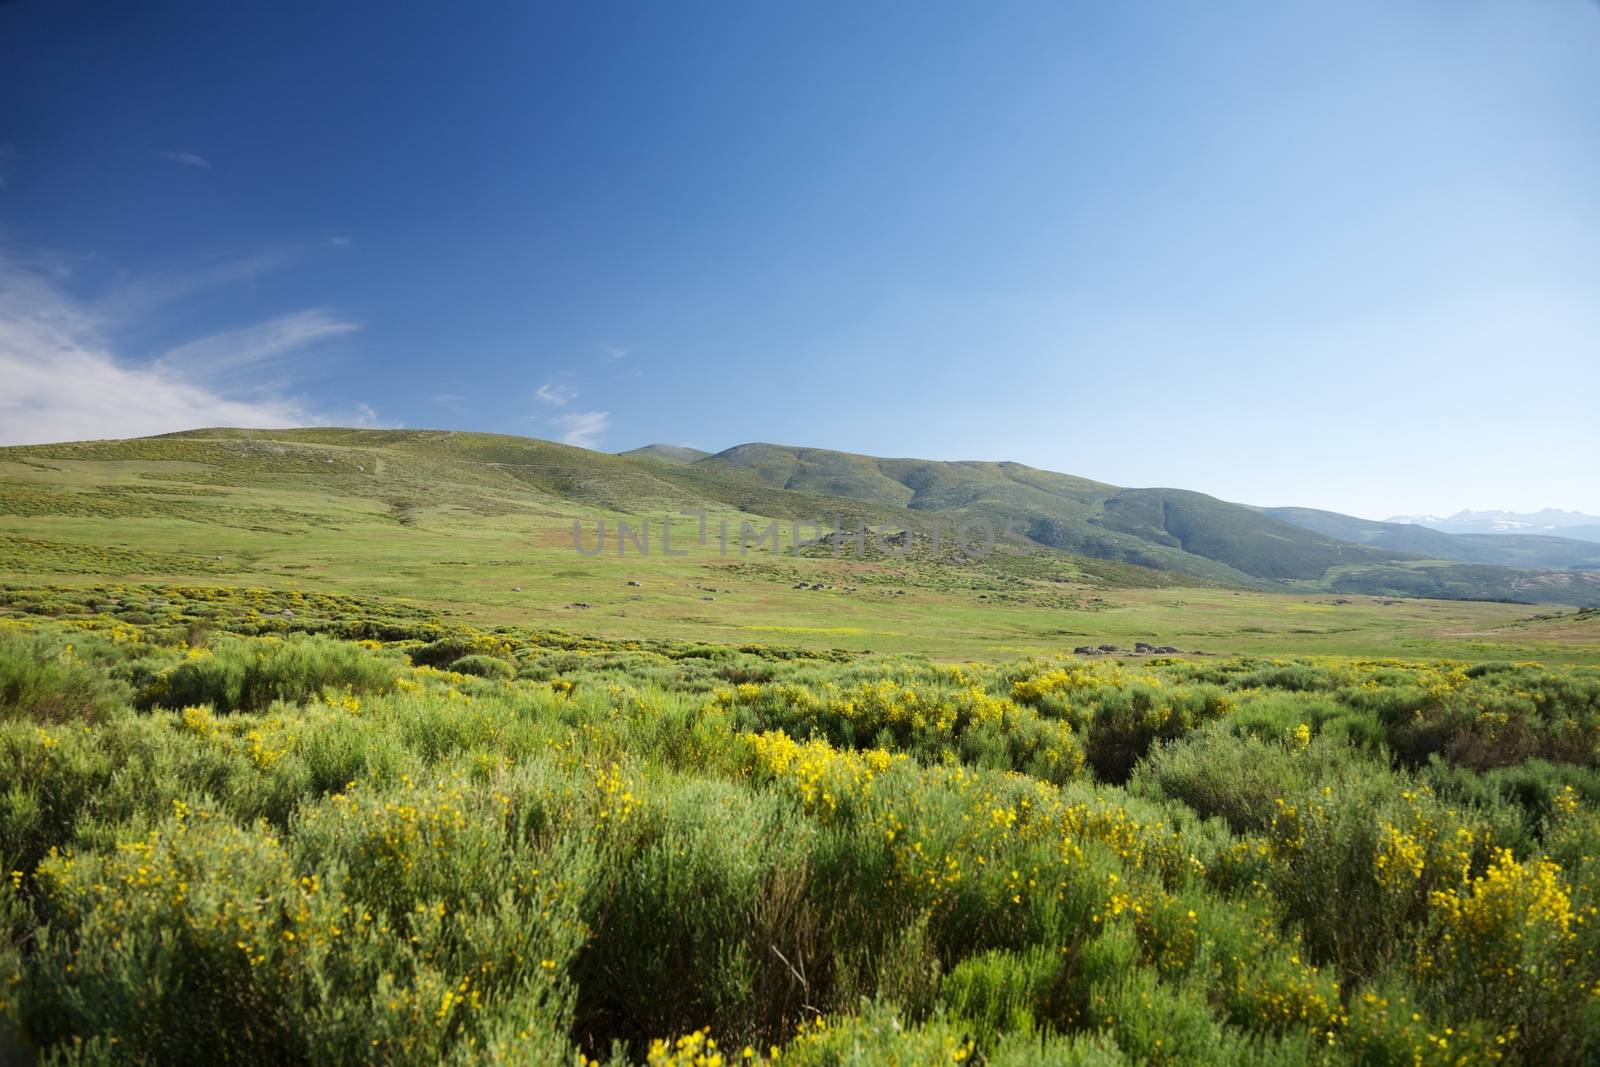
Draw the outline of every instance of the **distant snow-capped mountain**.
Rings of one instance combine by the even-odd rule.
[[[1452,534],[1526,534],[1555,536],[1600,542],[1600,517],[1574,511],[1545,509],[1534,513],[1520,513],[1496,510],[1480,511],[1464,510],[1448,517],[1427,515],[1397,516],[1386,520],[1392,523],[1417,525]]]

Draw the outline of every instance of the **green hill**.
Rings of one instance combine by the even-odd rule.
[[[1077,554],[1132,563],[1213,580],[1258,587],[1281,580],[1318,580],[1332,567],[1355,562],[1382,562],[1397,558],[1395,554],[1329,538],[1246,508],[1198,493],[1169,489],[1128,489],[1012,463],[954,462],[877,458],[823,450],[758,444],[737,446],[693,465],[751,473],[775,486],[899,506],[923,515],[987,521],[999,529],[1009,524],[1036,544]]]
[[[1039,545],[1081,556],[1117,561],[1205,580],[1256,588],[1293,585],[1388,594],[1521,600],[1546,598],[1585,604],[1600,603],[1600,576],[1526,573],[1519,568],[1577,570],[1600,562],[1585,546],[1552,545],[1553,538],[1478,538],[1440,542],[1434,531],[1397,525],[1388,538],[1373,538],[1358,519],[1326,513],[1330,521],[1310,521],[1308,509],[1281,509],[1287,516],[1179,489],[1131,489],[1006,462],[951,462],[880,458],[826,450],[759,443],[736,446],[689,466],[750,474],[779,489],[850,498],[959,522],[981,519],[998,528],[1011,527]]]
[[[712,453],[687,446],[654,443],[618,454],[629,459],[651,459],[674,464],[688,464],[707,457]]]
[[[217,566],[203,551],[221,525],[238,558],[283,560],[260,535],[296,539],[312,528],[377,534],[386,525],[451,532],[439,550],[484,535],[485,519],[545,523],[545,539],[561,539],[553,524],[591,516],[654,517],[702,510],[727,515],[736,532],[743,516],[899,529],[937,524],[947,536],[964,524],[981,523],[1042,557],[1040,564],[1020,569],[1014,550],[980,563],[953,560],[989,574],[1093,581],[1108,589],[1204,584],[1236,588],[1600,604],[1600,552],[1561,538],[1457,535],[1300,509],[1260,510],[1177,488],[1127,488],[1008,462],[955,462],[882,458],[818,449],[749,443],[712,455],[661,445],[616,456],[531,438],[453,431],[312,428],[287,430],[210,429],[124,441],[96,441],[0,449],[0,509],[8,517],[59,520],[16,524],[7,554],[22,569],[45,557],[71,572],[86,554],[124,552],[149,561],[149,573],[211,573]],[[415,541],[374,543],[368,556],[403,566]],[[174,562],[180,544],[194,546],[185,565]],[[342,547],[321,557],[328,568],[344,557]]]

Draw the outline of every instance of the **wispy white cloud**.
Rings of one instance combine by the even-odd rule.
[[[157,150],[155,154],[165,159],[185,165],[203,169],[212,169],[212,165],[209,160],[195,153],[184,151],[169,151]]]
[[[547,383],[540,386],[535,392],[535,397],[543,402],[557,406],[565,406],[578,396],[575,389],[564,385],[553,383]]]
[[[600,346],[600,351],[603,356],[612,361],[620,360],[630,354],[631,350],[629,347],[615,344],[609,344]]]
[[[218,388],[263,387],[258,373],[266,366],[294,353],[304,354],[309,347],[323,340],[352,333],[360,329],[359,324],[341,319],[322,309],[308,309],[263,322],[201,338],[169,350],[156,361],[153,368],[196,383]]]
[[[593,448],[598,445],[610,426],[610,417],[608,412],[586,412],[566,414],[555,418],[551,421],[565,432],[561,439],[564,443],[584,448]]]
[[[460,413],[466,410],[465,396],[452,393],[438,393],[430,397],[431,401],[438,406],[454,412]]]
[[[181,345],[156,361],[140,364],[118,356],[109,337],[121,320],[67,295],[49,273],[25,269],[0,256],[0,404],[0,444],[128,437],[208,426],[278,427],[335,422],[375,424],[377,414],[363,405],[350,412],[327,412],[296,397],[264,389],[246,373],[332,336],[351,332],[357,326],[320,311],[303,312]],[[131,309],[119,302],[118,314]]]
[[[149,317],[163,305],[182,301],[204,291],[242,282],[251,282],[304,260],[313,251],[309,246],[297,244],[284,244],[249,256],[187,265],[183,268],[133,277],[116,270],[105,270],[110,276],[101,294],[91,300],[77,302],[84,311],[93,315],[108,327],[128,326]],[[83,262],[49,257],[52,275],[62,280],[82,274]]]

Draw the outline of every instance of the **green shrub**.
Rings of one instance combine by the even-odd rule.
[[[816,940],[820,917],[809,907],[800,847],[806,839],[791,822],[792,808],[774,798],[751,797],[719,783],[656,778],[641,784],[617,768],[601,768],[595,773],[597,813],[607,824],[598,877],[583,890],[583,918],[591,934],[573,969],[578,991],[579,1032],[611,1034],[642,1046],[647,1038],[676,1030],[688,1019],[716,1019],[736,1033],[756,1033],[772,1039],[791,1031],[813,991],[807,984],[826,972],[826,956]]]
[[[408,654],[415,665],[443,668],[467,656],[488,656],[507,659],[511,647],[506,642],[486,634],[471,632],[447,636],[409,650]]]
[[[1487,861],[1497,834],[1481,813],[1457,810],[1440,801],[1430,790],[1403,777],[1354,769],[1348,774],[1315,789],[1275,801],[1273,818],[1265,833],[1268,886],[1302,936],[1312,961],[1333,966],[1346,979],[1370,978],[1394,962],[1428,917],[1430,898]]]
[[[1600,1010],[1593,1007],[1594,942],[1583,936],[1581,915],[1574,907],[1572,887],[1557,864],[1543,858],[1520,861],[1507,849],[1498,850],[1481,876],[1431,895],[1428,923],[1412,966],[1429,991],[1428,1000],[1437,1010],[1488,1021],[1546,1063],[1585,1063],[1600,1033]]]
[[[1002,1033],[1030,1034],[1038,1030],[1063,1032],[1071,1016],[1066,999],[1066,950],[1040,945],[1021,953],[994,951],[964,959],[943,979],[940,997],[947,1010],[972,1027],[979,1047],[990,1048]]]
[[[1223,716],[1233,709],[1233,702],[1219,690],[1205,686],[1179,691],[1137,684],[1107,689],[1096,694],[1087,729],[1086,756],[1098,779],[1119,785],[1127,780],[1137,762],[1147,754],[1156,742],[1181,738],[1201,724]]]
[[[1222,817],[1234,833],[1261,832],[1271,824],[1279,798],[1301,796],[1325,780],[1339,780],[1361,765],[1360,756],[1338,740],[1317,738],[1301,744],[1292,731],[1281,741],[1266,741],[1253,735],[1240,736],[1220,722],[1158,749],[1139,767],[1128,788],[1137,794],[1180,800],[1203,818]]]
[[[509,865],[495,873],[504,887],[477,907],[453,909],[431,899],[402,917],[378,918],[378,905],[344,880],[341,866],[296,866],[280,839],[263,828],[242,828],[199,806],[186,806],[145,836],[103,856],[50,858],[34,879],[48,928],[40,933],[36,961],[15,992],[17,1016],[32,1039],[46,1050],[69,1050],[80,1038],[110,1042],[123,1061],[175,1063],[256,1062],[438,1062],[457,1050],[498,1037],[527,1047],[563,1041],[571,998],[563,976],[580,934],[572,901],[538,886],[517,891]],[[582,859],[567,853],[551,860],[580,871]]]
[[[1599,723],[1595,670],[1514,665],[1235,661],[968,665],[584,638],[512,628],[487,634],[340,599],[256,590],[110,590],[20,597],[49,613],[7,625],[18,692],[102,693],[94,713],[0,715],[0,1059],[19,1046],[44,1062],[570,1063],[577,1053],[668,1065],[706,1060],[810,1063],[1281,1064],[1586,1063],[1600,1042],[1600,779],[1583,747]],[[79,609],[87,596],[167,617],[161,630],[138,630]],[[282,631],[293,626],[388,637],[389,650]],[[211,652],[178,645],[185,622],[215,619]],[[406,670],[399,651],[419,643],[445,670]],[[142,693],[148,715],[115,708],[125,687]]]
[[[341,689],[357,693],[383,692],[392,687],[402,667],[394,657],[366,650],[355,644],[321,636],[293,635],[277,641],[224,641],[213,651],[199,650],[156,680],[142,694],[143,705],[176,708],[207,704],[219,712],[261,712],[278,700],[301,703]]]
[[[94,722],[100,720],[126,696],[101,670],[75,656],[72,645],[0,632],[0,719],[19,719],[47,724],[79,721]]]
[[[1025,1033],[1008,1034],[987,1058],[988,1067],[1131,1067],[1138,1062],[1122,1053],[1111,1036],[1101,1031],[1067,1037],[1040,1037]]]
[[[1034,709],[988,693],[976,685],[959,685],[953,676],[930,673],[923,677],[873,678],[843,688],[830,682],[816,687],[792,682],[766,686],[746,684],[718,693],[720,704],[731,709],[738,727],[755,732],[777,729],[796,737],[822,737],[835,746],[853,748],[872,747],[911,753],[925,762],[956,760],[982,767],[1020,770],[1059,784],[1076,776],[1084,761],[1080,740],[1068,722],[1044,717]]]
[[[461,657],[450,664],[449,669],[457,673],[489,678],[508,679],[514,675],[515,670],[510,662],[492,656],[475,654]]]

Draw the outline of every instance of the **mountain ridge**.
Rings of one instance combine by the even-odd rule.
[[[1336,538],[1434,558],[1461,562],[1569,570],[1600,570],[1600,544],[1570,537],[1525,533],[1451,533],[1418,524],[1379,522],[1310,508],[1268,508],[1264,511],[1286,521]]]
[[[1130,488],[1008,461],[943,461],[879,457],[810,447],[753,442],[733,446],[688,465],[693,470],[712,468],[750,475],[780,490],[850,498],[920,514],[987,520],[1017,529],[1037,544],[1075,554],[1181,573],[1197,579],[1258,588],[1321,587],[1343,591],[1517,599],[1530,596],[1575,597],[1585,603],[1600,595],[1600,581],[1572,573],[1600,567],[1600,558],[1579,543],[1546,538],[1492,544],[1453,540],[1449,534],[1380,541],[1362,535],[1340,536],[1325,525],[1293,520],[1299,512],[1327,515],[1354,525],[1368,521],[1307,509],[1267,509],[1232,503],[1195,491],[1170,488]]]
[[[100,463],[179,463],[221,484],[265,481],[335,501],[349,495],[375,501],[401,519],[421,508],[446,506],[487,514],[584,506],[621,514],[658,514],[710,506],[771,518],[815,520],[892,529],[937,523],[948,529],[980,523],[1079,569],[1116,575],[1116,580],[1180,582],[1246,589],[1600,604],[1600,570],[1511,567],[1495,559],[1542,559],[1554,553],[1580,569],[1594,561],[1549,537],[1483,546],[1466,542],[1379,543],[1367,521],[1306,509],[1261,509],[1182,489],[1124,487],[1008,461],[947,461],[876,457],[825,449],[752,442],[698,457],[675,446],[614,455],[534,438],[449,430],[383,430],[320,427],[276,430],[215,428],[125,440],[0,448],[0,464],[28,464],[27,484],[0,482],[11,511],[64,506],[35,461],[52,457]]]

